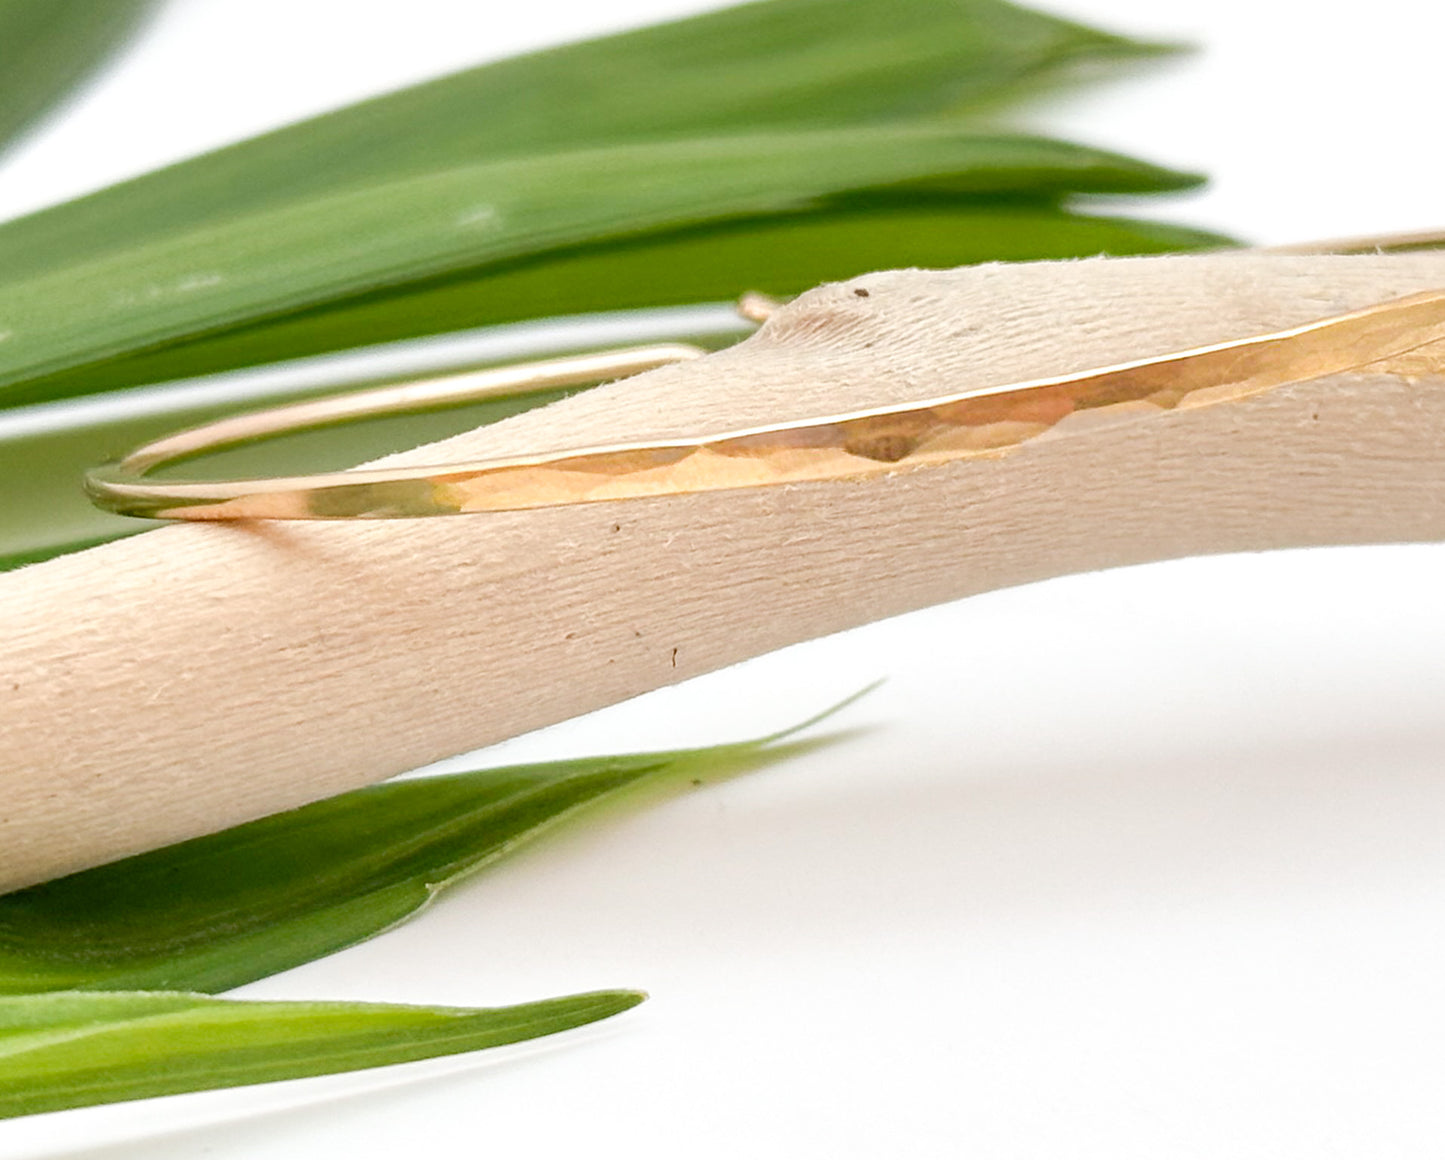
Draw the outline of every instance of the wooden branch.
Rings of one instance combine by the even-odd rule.
[[[1020,448],[1008,455],[880,478],[502,514],[397,522],[175,526],[0,577],[0,888],[11,888],[305,803],[795,642],[938,602],[1060,574],[1205,552],[1445,538],[1445,382],[1386,376],[1343,376]],[[880,273],[809,292],[738,348],[617,384],[383,463],[425,462],[763,424],[1082,369],[1287,327],[1445,283],[1445,254],[1309,257],[1238,253]]]

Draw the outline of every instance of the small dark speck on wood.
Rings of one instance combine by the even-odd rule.
[[[675,646],[671,651],[671,667],[676,668],[677,655],[679,650]]]
[[[863,298],[869,297],[869,292],[866,288],[860,287],[856,287],[853,292],[856,297]]]

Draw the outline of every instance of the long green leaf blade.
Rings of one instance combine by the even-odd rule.
[[[1019,193],[1048,198],[1062,191],[1176,187],[1193,179],[1097,151],[1030,138],[979,137],[944,125],[916,124],[853,130],[821,130],[623,146],[455,168],[240,216],[0,288],[0,383],[12,403],[36,398],[18,383],[189,337],[318,307],[360,294],[394,291],[417,281],[451,276],[586,243],[753,216],[799,211],[830,195],[928,179],[976,195]]]
[[[644,783],[659,789],[737,773],[796,751],[772,738],[708,749],[579,760],[401,781],[372,787],[0,897],[0,994],[20,994],[56,990],[225,990],[321,957],[389,929],[426,905],[437,892],[580,811]]]
[[[202,375],[223,369],[344,349],[363,343],[408,339],[493,323],[608,310],[735,300],[750,289],[789,298],[825,281],[845,279],[871,270],[904,267],[947,268],[989,261],[1027,261],[1111,254],[1117,256],[1224,247],[1235,243],[1219,234],[1170,224],[1079,214],[1046,206],[1004,201],[989,203],[836,206],[802,215],[766,217],[564,250],[341,300],[334,304],[130,358],[116,359],[28,384],[25,390],[53,396]]]
[[[70,993],[0,998],[0,1118],[162,1095],[259,1083],[375,1067],[508,1044],[555,1033],[606,1018],[635,1006],[645,996],[631,991],[603,991],[495,1009],[456,1008],[325,1002],[247,1002],[181,993]]]
[[[764,0],[693,18],[491,64],[357,105],[177,165],[10,224],[0,232],[0,268],[12,278],[288,201],[311,200],[349,187],[386,184],[406,177],[501,158],[633,142],[804,126],[839,126],[936,114],[958,114],[1082,60],[1126,57],[1159,50],[995,0]]]
[[[152,0],[0,0],[0,151],[64,97],[129,37],[152,4]]]

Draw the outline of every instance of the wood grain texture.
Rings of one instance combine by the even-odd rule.
[[[786,645],[934,603],[1064,573],[1208,552],[1445,538],[1445,381],[1347,375],[1069,438],[1029,444],[1007,455],[874,479],[448,519],[368,523],[175,526],[0,577],[0,887],[9,888],[298,805]],[[1445,284],[1445,254],[1310,257],[1237,253],[879,273],[809,292],[739,347],[612,386],[382,463],[426,462],[768,423],[1066,372],[1277,329]]]

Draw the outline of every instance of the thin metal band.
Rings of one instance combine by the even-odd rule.
[[[1445,230],[1433,229],[1400,233],[1362,236],[1261,247],[1260,252],[1285,255],[1372,254],[1419,252],[1445,248]]]
[[[1055,437],[1162,412],[1223,402],[1332,374],[1364,370],[1416,374],[1445,374],[1445,289],[1412,295],[1281,331],[1076,373],[797,422],[669,440],[565,449],[538,455],[441,465],[215,482],[151,482],[143,476],[164,464],[240,443],[340,421],[618,377],[704,353],[693,346],[656,346],[449,377],[318,400],[230,418],[153,442],[87,476],[87,489],[97,505],[120,514],[173,519],[308,519],[405,518],[525,509],[826,480],[856,479],[1002,453],[1042,436]]]

